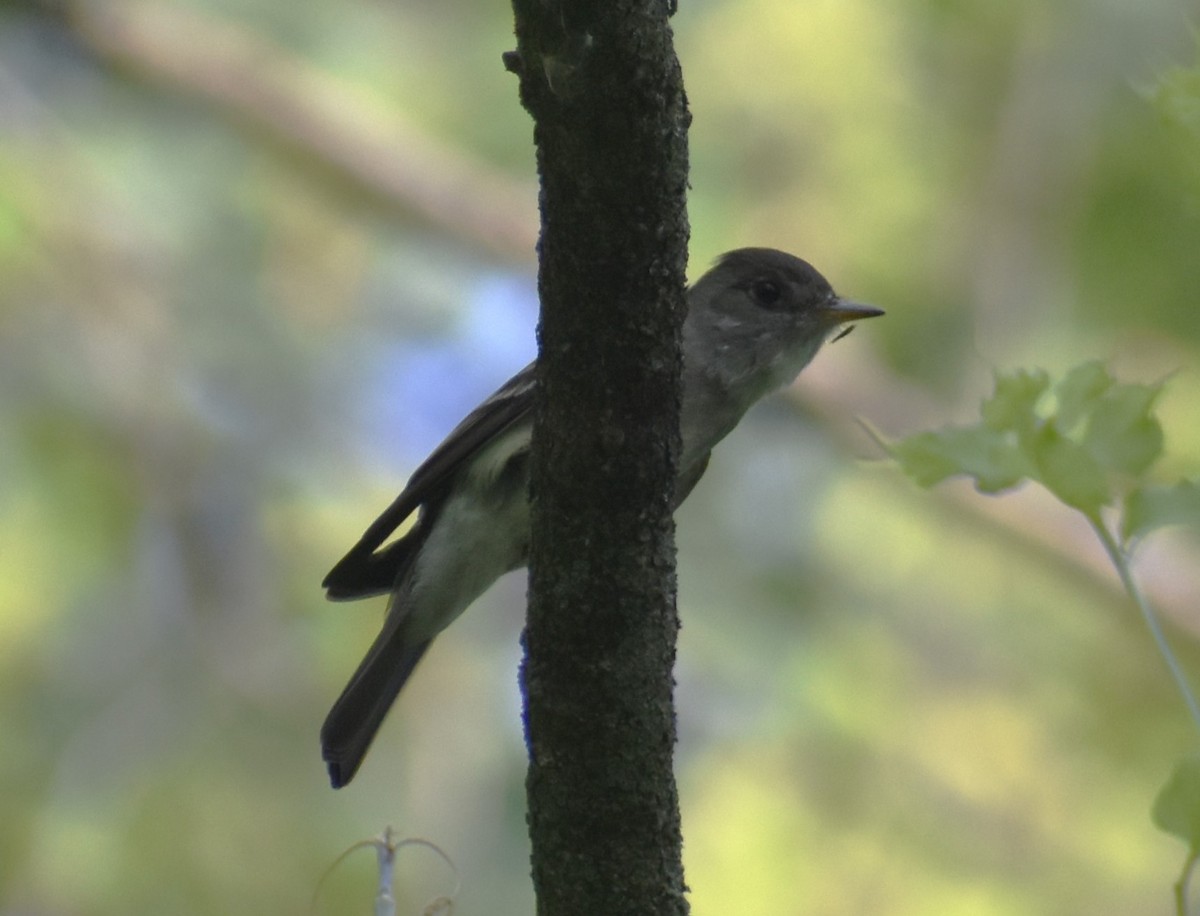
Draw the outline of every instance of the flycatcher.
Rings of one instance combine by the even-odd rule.
[[[529,364],[468,415],[414,472],[406,487],[322,582],[331,600],[351,600],[390,594],[383,628],[328,715],[321,732],[323,754],[335,789],[351,781],[389,708],[432,641],[502,574],[526,565],[529,541],[529,455],[536,384],[535,364]],[[712,448],[734,428],[749,407],[770,392],[792,382],[836,329],[848,322],[883,315],[882,310],[839,298],[824,277],[805,261],[774,249],[748,248],[726,253],[688,292],[688,310],[682,334],[683,357],[680,460],[676,502],[682,502],[704,472]],[[385,542],[415,511],[416,521],[403,536],[385,546]]]

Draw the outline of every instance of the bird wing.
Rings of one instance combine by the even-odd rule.
[[[336,600],[356,599],[390,591],[428,533],[424,511],[414,530],[382,550],[378,550],[414,511],[422,507],[435,512],[447,493],[449,481],[487,445],[530,414],[533,406],[536,380],[535,365],[531,363],[515,375],[463,419],[415,471],[403,490],[327,575],[322,584],[329,598]]]

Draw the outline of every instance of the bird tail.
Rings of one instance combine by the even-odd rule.
[[[336,789],[349,783],[358,769],[377,731],[399,692],[432,641],[428,639],[415,644],[406,643],[402,627],[385,626],[329,713],[321,730],[322,750],[332,785]]]

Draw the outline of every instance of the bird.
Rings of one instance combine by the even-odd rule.
[[[334,789],[350,783],[393,702],[434,639],[501,575],[526,565],[529,542],[529,458],[536,388],[535,360],[469,413],[416,469],[401,492],[322,581],[328,598],[337,602],[389,595],[383,627],[330,711],[320,732],[322,754]],[[681,448],[675,505],[683,501],[704,473],[712,448],[736,426],[749,407],[767,394],[792,382],[831,335],[844,336],[854,321],[883,315],[883,310],[839,297],[811,263],[772,248],[744,248],[725,253],[688,291],[682,338]],[[415,513],[415,519],[399,537],[392,537]]]

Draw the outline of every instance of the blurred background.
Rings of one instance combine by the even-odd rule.
[[[517,679],[524,576],[504,578],[439,641],[404,693],[354,784],[329,790],[316,741],[322,718],[377,629],[383,603],[326,604],[318,583],[461,414],[534,355],[536,196],[530,123],[499,56],[514,45],[509,5],[478,0],[0,3],[0,914],[303,913],[322,872],[345,847],[384,828],[435,841],[458,865],[458,914],[531,914]],[[761,405],[717,451],[707,476],[680,514],[679,771],[688,881],[696,914],[1166,914],[1185,849],[1150,824],[1153,795],[1196,736],[1142,625],[1081,520],[1032,489],[992,500],[956,484],[920,493],[883,460],[857,418],[894,437],[974,416],[997,368],[1063,368],[1100,357],[1130,382],[1172,377],[1159,406],[1168,437],[1163,480],[1200,472],[1200,151],[1195,110],[1197,5],[1179,0],[993,3],[988,0],[686,0],[673,20],[692,108],[692,277],[727,248],[769,244],[807,257],[846,295],[885,307],[888,315],[824,351],[794,390]],[[1169,533],[1151,542],[1138,567],[1189,667],[1198,673],[1200,549]],[[416,848],[401,858],[400,913],[414,913],[455,881],[437,857]],[[319,912],[367,912],[374,857],[361,852],[329,880]]]

